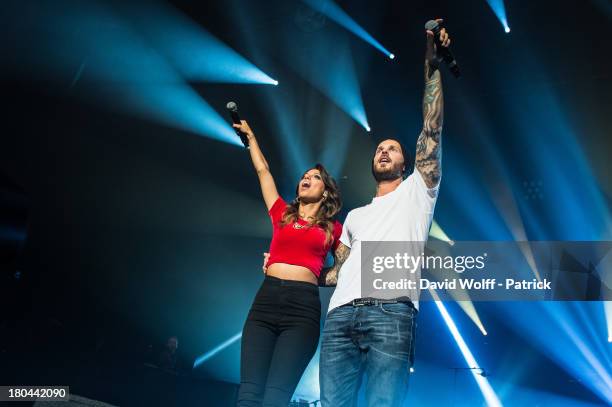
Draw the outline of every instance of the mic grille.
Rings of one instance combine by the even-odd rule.
[[[226,108],[231,111],[237,111],[238,109],[238,107],[236,103],[232,101],[231,101],[227,103]]]
[[[438,27],[438,23],[434,20],[428,20],[425,25],[425,29],[431,31],[435,31]]]

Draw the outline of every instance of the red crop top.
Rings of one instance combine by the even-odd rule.
[[[267,267],[275,263],[283,263],[307,267],[315,276],[319,277],[329,248],[336,250],[342,230],[342,225],[335,220],[331,244],[325,244],[326,236],[325,232],[322,228],[317,226],[309,227],[307,221],[299,219],[293,224],[289,224],[281,227],[280,223],[287,207],[286,203],[280,196],[269,210],[273,226],[273,235],[269,250],[270,256],[267,263]],[[304,226],[297,229],[295,225]]]

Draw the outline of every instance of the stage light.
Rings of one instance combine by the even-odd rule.
[[[279,82],[276,80],[274,80],[273,83],[274,86],[278,86]]]
[[[410,367],[409,371],[411,372],[409,373],[414,373],[415,370],[414,367]]]
[[[434,219],[430,228],[429,236],[433,237],[439,240],[449,243],[450,246],[455,245],[444,231]]]
[[[277,85],[277,81],[272,78],[227,45],[204,29],[174,7],[158,2],[148,2],[145,7],[139,3],[124,2],[116,8],[125,13],[136,27],[146,35],[148,41],[167,58],[183,77],[189,81],[260,84]]]
[[[603,304],[604,310],[604,314],[607,326],[608,342],[612,342],[612,301],[604,301]]]
[[[316,35],[316,40],[303,43],[301,47],[294,47],[294,38],[289,37],[286,41],[286,60],[292,69],[365,129],[369,127],[355,66],[346,35],[340,35],[336,32],[324,30]],[[306,165],[310,165],[315,158],[306,144],[310,137],[306,137],[302,126],[295,127],[296,119],[302,115],[301,108],[295,104],[295,99],[284,93],[265,92],[273,117],[277,118],[280,136],[287,139],[283,141],[289,150],[288,158],[295,164],[290,167],[297,169],[294,176],[300,177]],[[235,14],[246,33],[244,40],[248,45],[250,53],[261,60],[266,58],[255,39],[262,32],[254,24],[246,8],[240,7]],[[342,168],[348,140],[341,142],[342,138],[339,134],[339,129],[328,129],[335,132],[336,137],[328,138],[329,144],[321,150],[326,154],[333,153],[335,162],[332,167]],[[344,123],[334,118],[332,127],[344,127]],[[327,61],[323,64],[313,64],[312,61]],[[348,134],[351,128],[340,130]],[[321,162],[329,162],[321,158]]]
[[[358,123],[366,130],[369,126],[362,98],[354,60],[348,42],[344,36],[330,36],[322,36],[318,41],[312,41],[300,47],[289,47],[287,59],[291,67],[318,90]],[[327,61],[323,64],[312,64],[312,61]]]
[[[301,117],[303,105],[296,103],[295,95],[289,92],[280,92],[275,89],[263,89],[265,111],[270,118],[270,124],[274,129],[274,133],[283,147],[285,152],[282,156],[291,179],[300,179],[306,169],[315,162],[324,162],[328,166],[330,161],[316,159],[309,145],[311,138],[305,135],[309,133],[307,126],[296,126],[297,118]],[[261,48],[261,35],[265,35],[253,17],[250,8],[242,6],[236,7],[232,16],[236,19],[234,23],[241,27],[242,39],[247,51],[254,59],[260,61],[265,60],[270,56]],[[292,67],[303,76],[306,69],[303,64],[310,66],[312,59],[308,60],[301,52],[295,50],[293,38],[287,37],[286,39],[289,44],[287,59],[290,63],[297,59],[296,65]],[[287,191],[281,191],[281,195],[295,193],[287,187]],[[336,154],[334,158],[340,161]]]
[[[506,12],[504,2],[503,0],[487,0],[487,2],[504,28],[506,33],[510,33],[510,29],[507,22]]]
[[[208,360],[240,339],[242,335],[242,331],[228,339],[209,351],[198,357],[194,362],[193,368],[196,368]]]
[[[219,115],[200,95],[191,88],[168,61],[133,27],[130,19],[97,2],[41,2],[37,7],[38,11],[16,29],[23,33],[22,38],[30,38],[27,33],[51,30],[55,35],[38,38],[36,44],[24,44],[24,52],[32,52],[28,60],[31,66],[26,67],[42,76],[64,81],[69,74],[71,92],[76,97],[105,108],[110,109],[235,145],[241,144],[227,120]],[[74,76],[75,67],[79,67]]]
[[[487,332],[474,306],[472,301],[466,300],[459,300],[459,298],[455,298],[458,304],[466,314],[478,328],[482,334],[486,336]],[[455,242],[449,238],[447,234],[444,231],[434,219],[431,226],[429,235],[437,239],[448,243],[450,247],[454,246]],[[469,298],[468,292],[463,292],[460,298]]]
[[[370,129],[362,98],[354,61],[349,47],[336,43],[314,43],[312,48],[308,50],[309,57],[315,60],[326,60],[331,55],[336,55],[329,62],[313,69],[312,65],[305,59],[305,55],[295,55],[295,58],[291,58],[293,66],[305,78],[366,130]],[[305,53],[302,47],[300,53]]]
[[[335,3],[331,0],[304,0],[310,7],[331,19],[351,32],[386,55],[388,56],[393,55],[367,32],[343,10]]]
[[[395,57],[395,56],[392,52],[390,55],[389,53],[389,58],[393,60]]]
[[[476,326],[484,336],[487,336],[487,332],[476,310],[472,301],[468,300],[458,300],[457,303],[460,307],[470,319]],[[461,298],[469,297],[468,292],[463,292]],[[455,297],[452,293],[451,291],[451,296]]]
[[[365,128],[366,131],[369,132],[371,131],[371,128],[370,127],[366,125]]]
[[[447,326],[459,348],[467,364],[485,399],[488,406],[491,407],[502,407],[501,402],[486,377],[481,373],[484,371],[479,365],[465,342],[458,329],[444,305],[442,301],[440,301],[436,291],[430,289],[430,293],[435,300],[435,303]]]

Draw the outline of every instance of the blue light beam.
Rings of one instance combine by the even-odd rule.
[[[202,364],[237,341],[241,338],[243,332],[240,332],[235,335],[229,338],[214,348],[200,356],[194,361],[193,369],[197,368]]]
[[[502,25],[506,33],[510,33],[510,28],[507,21],[505,6],[503,0],[487,0],[487,2]]]
[[[323,94],[364,128],[367,132],[371,131],[366,114],[353,58],[349,47],[338,39],[334,41],[324,41],[308,44],[298,49],[294,47],[289,49],[292,54],[289,60],[291,67]],[[313,64],[312,61],[326,61],[325,63]]]
[[[173,7],[158,3],[148,4],[144,8],[142,4],[126,2],[123,6],[130,19],[147,37],[170,61],[183,77],[189,81],[278,85],[277,81],[266,74],[242,56]]]
[[[612,373],[605,361],[610,359],[605,354],[604,346],[597,346],[589,335],[570,314],[569,303],[561,302],[514,302],[511,306],[504,304],[500,304],[500,309],[506,317],[501,320],[517,333],[522,336],[590,390],[608,404],[612,404]],[[581,302],[575,306],[600,309],[600,302]],[[551,337],[554,337],[554,346],[550,345]],[[602,341],[602,337],[593,339]],[[532,318],[524,318],[528,314]],[[533,323],[536,318],[538,323]]]
[[[436,300],[434,301],[444,320],[448,328],[456,342],[466,362],[468,367],[472,369],[471,372],[481,391],[489,407],[502,407],[501,402],[494,391],[486,377],[480,374],[482,370],[465,342],[458,329],[445,307],[442,301],[440,301],[438,295],[434,290],[430,290],[431,294]]]
[[[390,52],[375,39],[343,10],[335,3],[331,0],[304,0],[310,7],[331,19],[352,33],[377,49],[387,56],[390,59],[394,59],[395,55]]]
[[[227,121],[193,90],[159,52],[124,18],[103,4],[93,1],[84,3],[65,0],[51,3],[43,1],[35,7],[27,8],[15,2],[12,10],[14,14],[24,13],[23,21],[11,23],[8,29],[24,41],[20,44],[18,63],[14,68],[17,73],[67,82],[73,95],[102,107],[126,113],[162,124],[235,145],[242,145]],[[53,31],[53,35],[45,34]]]
[[[607,331],[607,336],[608,334],[607,341],[612,344],[612,301],[604,301],[604,311],[606,319]]]

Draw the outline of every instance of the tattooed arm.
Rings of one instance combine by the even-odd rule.
[[[319,279],[319,286],[336,286],[338,278],[338,274],[340,269],[345,261],[348,257],[350,253],[350,248],[343,244],[340,242],[334,253],[334,264],[332,267],[324,268],[321,272]]]
[[[433,32],[427,30],[427,48],[425,66],[425,88],[423,100],[423,129],[417,141],[415,167],[421,174],[428,188],[433,188],[437,186],[441,177],[441,136],[443,121],[443,96],[440,72],[438,68],[439,61],[436,51]],[[447,48],[450,44],[450,38],[443,27],[439,34],[442,45]],[[437,21],[441,23],[442,19]]]
[[[323,268],[318,279],[318,286],[336,286],[339,271],[343,264],[350,254],[350,248],[340,242],[334,253],[334,266]],[[267,253],[263,253],[264,259],[262,266],[263,273],[267,274],[267,269],[266,265],[270,254],[266,252]]]

